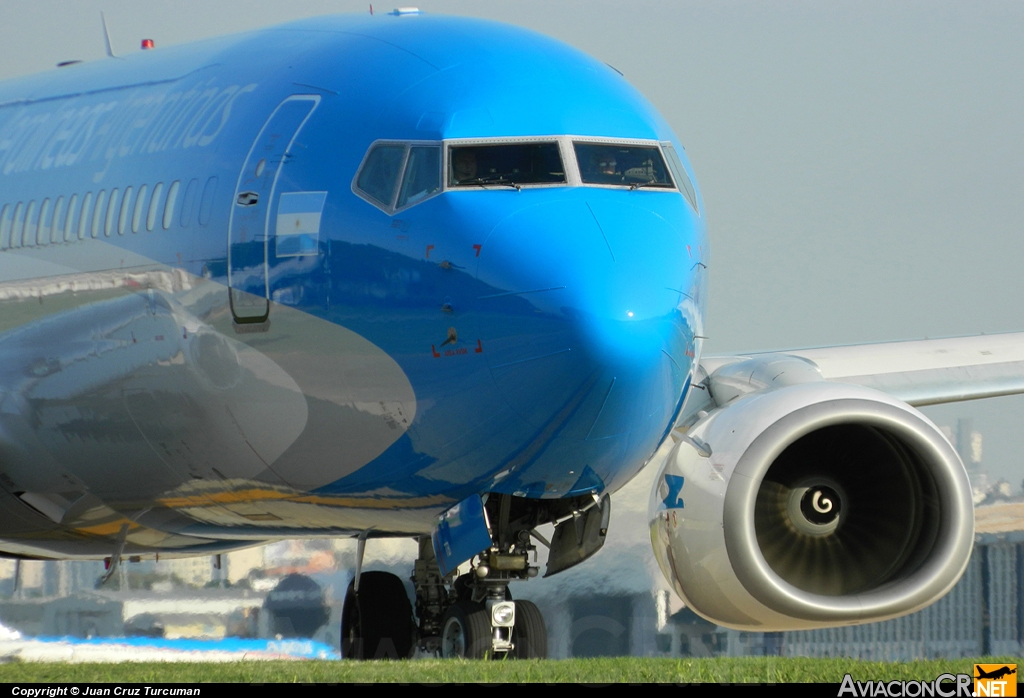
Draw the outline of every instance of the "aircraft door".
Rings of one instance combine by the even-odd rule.
[[[228,273],[229,299],[234,319],[237,323],[264,323],[269,317],[269,270],[267,260],[271,209],[278,178],[295,138],[320,101],[320,97],[315,95],[295,95],[284,100],[272,113],[254,141],[238,178],[229,226],[228,253]]]

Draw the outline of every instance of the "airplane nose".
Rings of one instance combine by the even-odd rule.
[[[690,367],[695,329],[683,308],[693,278],[684,233],[652,208],[620,201],[625,192],[597,192],[586,198],[551,202],[519,210],[498,224],[487,239],[481,258],[478,277],[496,290],[480,300],[481,317],[490,337],[486,350],[488,365],[502,395],[516,413],[541,434],[576,441],[593,441],[630,434],[645,442],[661,437],[680,399]]]

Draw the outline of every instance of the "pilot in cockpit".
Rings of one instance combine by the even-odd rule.
[[[617,184],[621,182],[621,174],[618,169],[618,164],[614,153],[608,152],[609,149],[603,149],[592,154],[590,169],[590,174],[584,172],[584,180],[598,183],[611,184]]]
[[[452,175],[456,184],[461,184],[474,180],[477,176],[477,162],[476,155],[471,149],[465,148],[461,148],[453,151]]]

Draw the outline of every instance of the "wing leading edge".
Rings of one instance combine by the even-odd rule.
[[[1024,393],[1024,332],[954,338],[918,340],[805,349],[772,353],[780,359],[796,358],[808,363],[824,380],[865,386],[891,395],[915,407]],[[711,356],[701,360],[701,367],[713,380],[716,373],[723,371],[734,373],[741,363],[761,359],[753,362],[763,366],[764,353],[740,356]],[[784,366],[793,362],[781,361],[779,370],[785,370]]]

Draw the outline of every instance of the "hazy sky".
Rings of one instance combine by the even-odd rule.
[[[711,239],[709,352],[725,352],[1023,330],[1024,185],[1024,2],[830,2],[540,1],[421,0],[418,7],[429,12],[482,16],[523,25],[562,39],[617,67],[661,109],[686,146],[704,196]],[[170,2],[139,0],[1,0],[0,78],[46,70],[66,58],[101,59],[104,53],[98,12],[105,11],[115,52],[138,51],[140,38],[153,38],[159,47],[317,14],[368,11],[368,2],[174,0]],[[927,413],[942,425],[970,416],[984,436],[984,460],[991,471],[1021,486],[1024,398],[1013,397],[930,409]],[[375,3],[377,13],[393,8]]]

